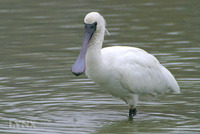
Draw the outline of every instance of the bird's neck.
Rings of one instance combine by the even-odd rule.
[[[101,73],[102,67],[103,67],[103,63],[101,54],[101,50],[103,43],[104,38],[104,34],[105,30],[104,32],[95,33],[90,41],[90,43],[87,51],[86,58],[86,74],[89,78],[94,80],[96,76],[97,78],[98,76],[98,74]]]
[[[86,57],[86,67],[89,66],[93,65],[91,64],[95,64],[97,65],[101,64],[102,61],[101,52],[102,47],[104,38],[104,33],[95,33],[90,41],[89,48],[88,46]]]

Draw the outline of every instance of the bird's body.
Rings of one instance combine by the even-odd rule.
[[[114,46],[112,47],[108,47],[101,49],[100,56],[101,60],[98,59],[97,53],[89,53],[94,50],[88,49],[88,53],[86,57],[86,75],[92,80],[99,84],[104,90],[108,92],[112,95],[120,98],[129,104],[133,103],[133,107],[136,107],[137,102],[135,97],[141,94],[145,94],[164,93],[172,91],[173,92],[179,93],[179,87],[176,81],[169,71],[159,63],[159,61],[152,55],[141,49],[133,47],[121,46]]]
[[[75,63],[72,68],[72,72],[76,75],[80,75],[85,71],[87,76],[101,87],[112,95],[121,99],[130,105],[130,110],[136,109],[135,108],[138,102],[138,97],[141,95],[148,94],[161,93],[172,92],[179,93],[180,91],[179,87],[175,79],[171,73],[163,66],[159,62],[154,56],[141,49],[134,47],[123,46],[119,46],[107,47],[102,49],[102,44],[104,39],[105,27],[105,22],[103,18],[100,14],[95,12],[90,12],[85,18],[84,22],[89,25],[91,31],[92,26],[96,25],[96,29],[91,32],[85,31],[85,38],[88,36],[89,40],[84,41],[81,52],[78,59]],[[84,44],[88,44],[88,46],[84,47]],[[129,116],[131,116],[130,113],[129,111]],[[85,51],[82,50],[85,48]],[[88,35],[91,34],[91,36]]]

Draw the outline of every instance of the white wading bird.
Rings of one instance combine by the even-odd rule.
[[[146,94],[165,93],[171,91],[175,93],[180,93],[180,89],[175,79],[171,73],[163,66],[159,62],[154,56],[139,48],[134,47],[120,46],[107,47],[102,49],[102,44],[104,40],[104,36],[105,32],[108,32],[105,27],[106,27],[106,23],[103,17],[97,12],[92,12],[87,14],[84,20],[85,27],[83,44],[79,55],[76,61],[72,67],[72,73],[77,76],[78,76],[85,72],[88,78],[92,80],[112,95],[119,98],[129,104],[129,117],[133,117],[137,113],[136,106],[138,102],[138,96]]]

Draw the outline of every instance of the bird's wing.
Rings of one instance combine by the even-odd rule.
[[[120,83],[122,87],[128,90],[133,93],[137,94],[162,93],[170,91],[179,92],[179,87],[176,81],[173,76],[166,68],[162,66],[156,58],[152,55],[141,49],[132,47],[110,47],[107,49],[103,50],[104,52],[103,51],[104,57],[105,55],[107,59],[110,59],[106,61],[112,61],[111,66],[113,73],[114,73],[118,74],[116,78]],[[109,55],[107,54],[110,53]]]

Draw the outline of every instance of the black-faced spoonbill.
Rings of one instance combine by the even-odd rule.
[[[137,113],[136,106],[138,102],[138,97],[145,94],[165,93],[168,92],[180,93],[180,89],[175,79],[171,73],[163,66],[159,62],[154,56],[139,48],[134,47],[122,46],[117,46],[107,47],[102,49],[102,44],[104,39],[104,35],[106,31],[106,24],[104,18],[97,12],[91,12],[86,15],[84,19],[85,29],[84,34],[84,38],[81,50],[79,55],[76,61],[72,67],[72,73],[77,76],[78,76],[85,72],[88,78],[92,80],[112,95],[119,98],[129,104],[129,117],[133,117]]]

